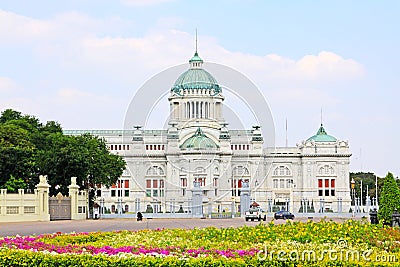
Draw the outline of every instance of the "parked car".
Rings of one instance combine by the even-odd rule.
[[[253,207],[251,208],[245,212],[245,220],[247,221],[251,220],[252,221],[256,220],[258,221],[262,221],[260,220],[266,221],[267,217],[266,213],[259,207]]]
[[[295,215],[289,212],[290,211],[286,211],[280,210],[282,211],[279,211],[274,214],[274,218],[277,220],[278,219],[294,219]]]

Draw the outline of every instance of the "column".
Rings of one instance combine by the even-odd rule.
[[[68,186],[69,190],[69,196],[71,199],[71,220],[75,220],[79,219],[78,216],[78,195],[79,187],[76,183],[76,181],[77,177],[71,177],[71,184]]]
[[[247,182],[242,182],[242,185],[240,197],[240,210],[241,216],[244,216],[246,211],[250,208],[250,192],[249,183]]]
[[[192,190],[192,216],[195,217],[201,217],[203,216],[202,205],[202,193],[203,193],[199,182],[194,182],[194,186]]]
[[[49,191],[50,185],[49,185],[47,180],[47,176],[40,175],[39,178],[39,183],[40,184],[36,185],[38,194],[38,202],[39,200],[38,206],[37,204],[39,210],[38,211],[39,216],[41,219],[41,221],[50,221],[49,204]]]

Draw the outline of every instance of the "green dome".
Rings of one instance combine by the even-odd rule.
[[[190,69],[181,74],[176,81],[171,89],[174,93],[180,94],[182,90],[205,89],[210,90],[214,90],[215,95],[216,94],[222,91],[216,80],[210,73],[200,67],[204,61],[199,57],[197,51],[192,58],[188,61],[191,65]]]
[[[220,147],[211,139],[204,134],[200,127],[199,127],[194,135],[184,141],[180,148],[186,150],[214,150]]]
[[[328,135],[324,128],[322,124],[321,125],[316,135],[313,136],[308,139],[307,140],[307,141],[324,142],[336,142],[337,140],[336,138],[330,135]]]

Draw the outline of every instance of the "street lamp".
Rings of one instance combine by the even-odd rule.
[[[351,183],[351,188],[352,200],[354,204],[354,208],[355,210],[355,183],[354,178],[352,178]],[[354,212],[354,210],[352,211]]]

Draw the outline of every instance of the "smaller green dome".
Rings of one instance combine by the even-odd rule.
[[[313,136],[307,139],[307,141],[324,142],[336,142],[337,140],[336,138],[330,135],[328,135],[324,128],[322,124],[321,125],[316,135]]]
[[[200,127],[199,127],[196,132],[196,133],[186,140],[183,143],[180,147],[181,149],[188,150],[214,150],[219,148],[219,146],[211,139],[204,134]]]

